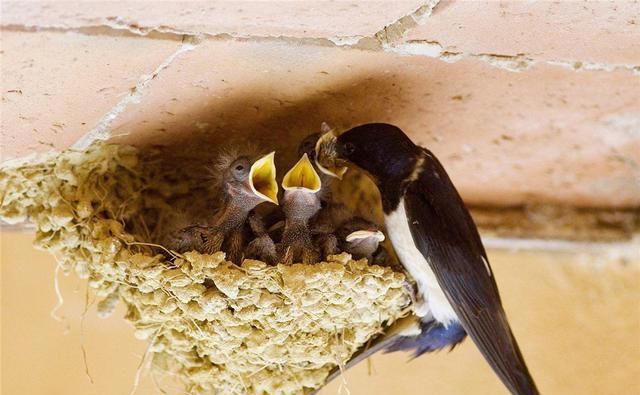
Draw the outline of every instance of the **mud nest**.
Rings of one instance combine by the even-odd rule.
[[[409,301],[404,275],[385,267],[369,265],[366,260],[355,261],[346,253],[330,256],[318,264],[271,265],[255,260],[244,260],[240,266],[226,260],[223,252],[208,255],[192,252],[179,255],[171,262],[159,251],[162,247],[153,243],[169,215],[174,212],[181,197],[190,197],[198,186],[177,168],[163,169],[151,156],[143,158],[134,147],[99,143],[85,151],[67,151],[36,164],[0,169],[0,188],[2,195],[0,218],[7,223],[32,222],[36,228],[35,246],[55,254],[59,267],[66,273],[75,272],[87,281],[98,299],[98,314],[109,317],[120,300],[128,308],[125,318],[134,325],[136,336],[149,341],[148,355],[152,368],[179,377],[188,393],[245,394],[301,394],[320,387],[330,370],[347,361],[354,352],[387,325],[399,318]]]

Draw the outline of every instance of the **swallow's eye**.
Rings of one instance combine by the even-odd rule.
[[[344,146],[344,151],[346,155],[351,155],[356,149],[355,145],[351,143],[346,143]]]

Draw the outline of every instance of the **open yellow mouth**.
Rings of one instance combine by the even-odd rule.
[[[306,153],[305,153],[297,163],[285,175],[283,179],[282,186],[284,190],[302,189],[306,189],[312,192],[318,192],[321,188],[321,179],[315,170]]]
[[[278,205],[278,185],[276,181],[276,169],[274,159],[275,155],[275,151],[262,157],[254,162],[251,167],[249,177],[251,189],[257,195],[265,200]]]
[[[338,159],[335,147],[337,139],[337,135],[333,129],[319,137],[315,149],[316,153],[315,162],[319,169],[321,171],[326,174],[339,179],[342,179],[348,168],[337,164]]]
[[[358,240],[365,239],[373,237],[379,242],[385,241],[385,235],[380,231],[374,231],[360,230],[351,233],[344,239],[348,242],[352,242]]]

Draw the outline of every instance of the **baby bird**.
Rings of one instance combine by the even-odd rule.
[[[239,263],[242,258],[245,241],[244,228],[249,212],[259,204],[263,202],[278,204],[277,197],[278,190],[274,157],[275,153],[273,152],[252,162],[248,156],[232,157],[222,157],[218,167],[223,171],[219,181],[222,192],[222,205],[207,226],[199,225],[192,225],[170,234],[165,243],[167,247],[178,252],[196,250],[202,253],[213,253],[219,251],[225,251],[228,259],[235,263]]]
[[[255,213],[254,213],[249,216],[248,222],[252,232],[255,237],[248,245],[245,251],[245,255],[247,258],[256,259],[269,263],[274,263],[277,259],[276,245],[266,229],[264,217]]]
[[[285,223],[281,242],[277,246],[279,261],[286,264],[299,263],[313,263],[318,261],[320,256],[319,252],[314,246],[310,230],[308,226],[310,218],[314,216],[321,207],[320,199],[318,194],[321,189],[321,181],[307,155],[303,154],[302,158],[287,173],[283,178],[282,185],[284,192],[282,208],[285,215]]]
[[[384,264],[388,257],[385,249],[380,245],[385,239],[385,235],[380,231],[378,226],[372,222],[360,217],[353,217],[342,224],[337,231],[337,235],[341,242],[341,249],[351,254],[354,259],[359,259],[366,258],[370,264]]]
[[[313,168],[319,176],[321,181],[321,189],[318,193],[321,204],[321,209],[310,221],[310,229],[315,243],[318,247],[322,256],[325,257],[328,255],[337,253],[339,250],[339,243],[337,237],[333,234],[336,230],[337,225],[347,218],[346,209],[343,204],[331,200],[331,190],[330,185],[334,178],[327,175],[319,170],[316,163],[316,147],[321,136],[333,130],[327,123],[323,122],[319,132],[313,133],[304,138],[298,147],[298,154],[301,156],[306,154],[312,163]]]

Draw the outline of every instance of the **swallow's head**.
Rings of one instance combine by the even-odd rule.
[[[224,171],[222,181],[224,190],[227,198],[240,202],[249,208],[254,208],[258,203],[267,202],[278,204],[278,186],[276,180],[276,170],[274,160],[275,152],[272,152],[253,161],[247,156],[241,156],[232,161]]]
[[[322,182],[307,154],[305,152],[300,159],[285,175],[282,182],[282,186],[284,190],[284,211],[288,218],[294,217],[305,218],[307,219],[314,215],[320,208],[320,202],[319,193],[322,187]]]
[[[327,174],[340,178],[346,170],[344,166],[353,165],[369,173],[375,181],[379,181],[386,177],[402,175],[407,171],[411,171],[415,163],[417,148],[413,142],[398,128],[392,125],[384,124],[366,124],[351,129],[339,135],[332,130],[319,138],[316,148],[318,153],[317,162],[320,169]]]

